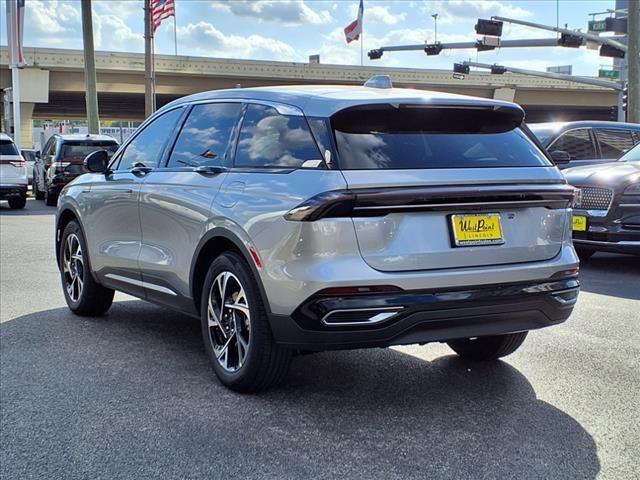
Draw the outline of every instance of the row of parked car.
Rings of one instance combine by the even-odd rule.
[[[56,206],[57,198],[62,188],[73,179],[86,172],[84,165],[84,159],[89,153],[103,148],[111,155],[116,151],[119,145],[113,137],[99,135],[55,134],[49,138],[42,150],[24,149],[19,152],[13,141],[8,135],[0,133],[0,200],[8,200],[10,207],[16,209],[24,208],[26,204],[28,185],[32,185],[32,192],[36,199],[45,201],[48,206]]]

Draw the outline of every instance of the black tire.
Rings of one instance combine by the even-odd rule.
[[[202,288],[201,317],[203,340],[214,371],[223,384],[233,390],[246,393],[261,391],[279,384],[285,377],[290,363],[292,351],[276,344],[273,338],[263,300],[256,281],[250,268],[239,254],[232,252],[226,252],[218,257],[211,263]],[[214,282],[218,277],[223,278],[230,273],[227,285],[229,297],[218,301],[220,290],[217,283],[214,288]],[[209,299],[213,298],[212,305],[221,321],[215,326],[209,326]],[[219,312],[219,304],[227,305],[230,299],[237,305],[243,305],[250,315],[246,315],[238,309],[225,309]],[[241,358],[240,337],[246,344],[244,358]],[[225,341],[228,348],[223,355],[225,348],[220,348]],[[235,357],[236,366],[230,365]],[[221,361],[216,354],[217,347]],[[242,292],[243,301],[239,304]]]
[[[479,337],[472,339],[462,339],[452,340],[446,343],[460,356],[467,359],[480,361],[489,360],[494,360],[509,355],[514,352],[521,346],[525,339],[528,332],[519,332],[510,334],[483,337]]]
[[[580,260],[584,262],[585,261],[589,260],[594,254],[596,250],[580,247],[576,247],[576,251]]]
[[[44,198],[44,192],[40,191],[38,187],[38,183],[36,178],[34,176],[33,187],[33,194],[36,200],[43,200]]]
[[[26,194],[23,196],[17,197],[13,197],[8,200],[9,205],[11,209],[23,209],[26,205]]]
[[[75,314],[82,316],[101,316],[111,307],[114,295],[114,290],[106,288],[95,281],[90,271],[88,252],[85,239],[79,224],[74,219],[66,227],[62,235],[60,246],[60,263],[59,267],[63,292],[69,309]],[[70,291],[68,287],[72,284],[70,269],[71,265],[65,267],[65,263],[69,255],[65,255],[70,235],[75,236],[79,243],[82,257],[81,266],[74,266],[76,275],[81,279],[80,290],[74,290]],[[72,253],[77,249],[71,248]]]
[[[57,196],[53,194],[51,194],[45,182],[44,200],[46,205],[49,206],[57,206]]]

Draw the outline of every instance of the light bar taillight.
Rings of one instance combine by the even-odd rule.
[[[576,199],[576,189],[564,183],[548,184],[482,185],[410,187],[391,187],[333,191],[324,192],[310,198],[285,214],[285,219],[293,221],[315,221],[323,218],[338,217],[362,217],[381,216],[397,212],[472,210],[480,208],[516,208],[539,207],[555,209],[568,208]]]
[[[9,161],[9,164],[15,167],[22,167],[26,165],[26,162],[23,160],[19,160],[15,161]]]

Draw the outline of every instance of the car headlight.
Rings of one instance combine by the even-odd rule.
[[[626,195],[640,195],[640,183],[636,183],[629,186],[624,190],[623,194]]]

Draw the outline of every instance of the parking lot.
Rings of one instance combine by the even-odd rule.
[[[77,318],[67,310],[60,288],[53,247],[54,209],[30,199],[24,211],[10,211],[4,202],[0,206],[1,276],[1,477],[8,479],[39,478],[221,478],[229,474],[245,478],[592,478],[625,479],[640,477],[640,258],[599,254],[581,268],[582,293],[573,316],[564,325],[531,333],[522,348],[504,361],[478,365],[457,359],[445,345],[322,353],[295,357],[286,385],[261,395],[243,396],[227,390],[216,380],[202,347],[199,324],[194,320],[118,293],[110,313],[102,318]]]

